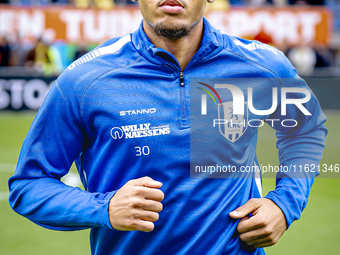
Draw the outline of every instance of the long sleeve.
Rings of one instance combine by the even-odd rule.
[[[279,151],[279,161],[281,166],[285,166],[285,171],[278,172],[276,178],[276,188],[265,196],[273,201],[280,207],[284,214],[289,228],[293,221],[299,219],[304,208],[306,207],[308,199],[315,177],[319,174],[317,166],[320,164],[327,134],[327,128],[323,125],[327,118],[322,111],[317,99],[303,80],[299,78],[295,70],[291,65],[287,59],[288,71],[285,76],[294,78],[285,78],[281,79],[283,88],[294,87],[308,89],[311,94],[311,99],[302,105],[312,114],[307,116],[293,104],[288,104],[286,115],[281,112],[281,103],[278,107],[277,111],[273,113],[270,119],[278,119],[281,121],[276,121],[272,128],[276,129],[277,143],[277,147]],[[297,125],[294,127],[285,127],[280,123],[286,119],[291,119],[296,120]],[[302,93],[288,93],[286,97],[290,99],[297,98],[303,98],[306,96]],[[294,126],[294,122],[290,121],[284,122],[286,126]]]
[[[80,110],[80,100],[75,89],[68,89],[65,93],[56,80],[35,118],[23,144],[15,173],[9,180],[10,195],[9,200],[10,205],[15,211],[41,226],[56,230],[77,230],[92,227],[103,227],[112,229],[109,221],[108,210],[109,199],[114,195],[114,191],[105,194],[88,192],[77,188],[68,186],[60,181],[61,177],[68,173],[71,163],[76,159],[83,149],[86,136],[85,128],[82,121]]]

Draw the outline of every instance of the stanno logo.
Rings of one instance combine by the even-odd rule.
[[[151,109],[146,109],[134,110],[120,111],[120,116],[130,115],[143,114],[147,114],[154,113],[156,112],[156,108],[149,108]]]
[[[246,49],[251,51],[260,49],[269,51],[277,55],[277,54],[276,50],[272,47],[262,43],[259,43],[253,42],[249,44],[245,44],[238,40],[234,40],[234,43],[239,46],[241,46]]]
[[[110,132],[112,138],[115,139],[122,139],[123,137],[126,139],[135,138],[139,138],[153,136],[165,135],[170,134],[170,129],[169,125],[164,125],[152,127],[150,127],[150,123],[143,123],[145,124],[140,124],[130,125],[118,127],[113,127]]]

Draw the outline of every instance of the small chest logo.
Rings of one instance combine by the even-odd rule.
[[[156,108],[151,108],[149,109],[144,109],[136,110],[132,110],[120,111],[120,116],[132,115],[143,114],[149,114],[156,113]]]
[[[145,124],[140,124],[130,125],[118,127],[113,127],[110,132],[112,138],[115,139],[122,139],[123,137],[126,139],[135,138],[139,138],[153,136],[157,136],[170,134],[170,129],[169,125],[165,125],[157,126],[150,127],[151,123],[143,123]]]

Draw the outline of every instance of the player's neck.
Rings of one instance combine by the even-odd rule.
[[[155,47],[164,49],[172,54],[176,58],[180,65],[182,72],[190,61],[199,48],[200,46],[203,34],[203,20],[201,20],[191,31],[189,35],[176,40],[174,40],[156,35],[150,25],[145,22],[143,27],[146,34],[150,39],[155,46]]]

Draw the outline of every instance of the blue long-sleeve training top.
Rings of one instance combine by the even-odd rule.
[[[264,254],[264,250],[247,246],[240,241],[236,229],[238,221],[229,217],[229,213],[252,198],[262,197],[261,182],[256,173],[249,173],[246,178],[196,178],[190,175],[190,147],[191,112],[204,120],[221,118],[211,96],[203,90],[209,91],[219,105],[219,100],[209,87],[195,82],[200,81],[216,89],[224,106],[224,117],[228,111],[226,102],[232,99],[229,91],[207,83],[209,78],[248,79],[252,80],[265,79],[268,87],[256,88],[264,83],[253,82],[239,87],[246,96],[248,86],[253,88],[254,108],[261,110],[270,109],[272,102],[272,88],[296,87],[309,89],[283,54],[275,48],[260,43],[230,36],[215,29],[204,18],[204,31],[201,46],[182,73],[178,62],[171,53],[154,46],[144,32],[142,26],[132,34],[109,40],[70,65],[54,83],[36,116],[23,144],[15,173],[9,180],[10,195],[8,201],[14,210],[39,225],[53,230],[77,230],[91,228],[91,251],[93,255],[134,254],[150,255],[155,254]],[[296,105],[288,104],[285,117],[281,112],[281,100],[279,95],[275,112],[260,118],[279,120],[269,123],[276,131],[280,165],[285,166],[320,163],[327,131],[323,123],[327,120],[312,92],[310,100],[302,105],[312,114],[306,116]],[[108,210],[109,200],[129,180],[147,176],[163,183],[161,189],[164,193],[163,209],[153,231],[148,233],[137,231],[130,232],[114,230],[110,224]],[[235,166],[239,171],[242,166],[259,165],[256,157],[257,129],[249,126],[234,132],[223,125],[214,128],[212,122],[208,123],[212,135],[203,139],[201,148],[210,148],[209,144],[214,143],[218,151],[202,150],[215,164]],[[313,179],[318,173],[306,173],[304,178],[285,178],[293,173],[278,173],[276,188],[266,196],[278,205],[284,214],[288,225],[299,218],[306,205]],[[85,190],[65,185],[60,180],[68,171],[75,160]],[[202,115],[200,100],[195,108],[191,109],[190,96],[197,92],[207,95],[207,115]],[[286,127],[280,124],[283,119],[294,119],[299,123],[293,127]],[[248,110],[246,120],[260,119]],[[245,97],[245,110],[250,107]]]

